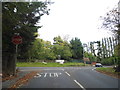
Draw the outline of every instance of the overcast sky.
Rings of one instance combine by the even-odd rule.
[[[105,13],[114,8],[117,4],[119,0],[50,0],[54,2],[56,2],[48,7],[51,9],[50,14],[51,15],[45,15],[41,18],[40,23],[40,25],[43,25],[43,27],[39,29],[40,38],[53,42],[53,38],[56,36],[61,35],[59,36],[64,37],[65,35],[69,36],[69,40],[71,40],[71,38],[78,37],[82,42],[83,43],[87,43],[87,42],[100,40],[104,37],[108,37],[111,36],[111,33],[107,31],[102,29],[98,29],[100,26],[102,22],[100,19],[100,16],[105,16]]]

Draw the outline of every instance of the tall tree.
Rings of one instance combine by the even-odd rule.
[[[72,58],[77,59],[83,59],[83,47],[81,42],[80,39],[79,39],[76,37],[70,41],[72,52],[72,56],[73,54]]]
[[[48,14],[47,4],[43,2],[3,2],[2,5],[2,30],[3,28],[2,35],[2,40],[3,38],[2,45],[2,59],[3,59],[2,63],[3,65],[2,70],[3,75],[5,74],[10,75],[14,75],[15,73],[15,57],[14,59],[15,51],[15,46],[11,41],[12,36],[13,38],[14,33],[18,33],[22,36],[23,40],[23,42],[20,46],[19,44],[19,52],[21,56],[25,58],[26,57],[25,54],[28,50],[32,43],[35,39],[36,36],[37,38],[37,29],[41,27],[40,26],[36,26],[36,24],[40,18],[40,17],[46,13]]]
[[[97,51],[98,49],[97,56],[97,61],[100,62],[101,60],[101,56],[102,58],[101,54],[102,50],[101,52],[101,42],[99,41],[95,42],[97,43],[97,48],[98,46]]]
[[[106,50],[105,46],[104,39],[102,37],[102,58],[105,58],[106,56],[106,55],[105,48]]]
[[[56,58],[54,54],[53,50],[52,46],[53,47],[51,44],[51,42],[42,40],[43,39],[36,39],[33,43],[32,48],[28,51],[29,57],[29,61],[32,60],[32,61],[37,59],[40,60],[48,60],[55,59]]]
[[[59,54],[61,58],[62,59],[69,60],[71,58],[72,54],[70,48],[70,44],[65,40],[64,40],[59,36],[55,37],[54,36],[54,41],[53,50],[56,55],[56,58]]]
[[[113,45],[111,37],[109,37],[110,44],[110,48],[111,50],[110,51],[112,57],[113,55]]]
[[[102,17],[103,21],[103,26],[102,24],[103,28],[105,28],[110,30],[115,34],[116,38],[117,42],[118,40],[118,51],[120,55],[120,10],[119,4],[120,6],[120,0],[118,3],[118,7],[117,7],[113,9],[108,12],[107,12],[106,16]],[[120,71],[120,61],[118,61],[118,66],[117,71]],[[120,60],[120,56],[119,54],[118,56],[118,60]]]
[[[104,57],[108,58],[108,49],[107,38],[104,38],[105,46],[105,54],[106,56]]]
[[[109,58],[111,55],[110,50],[111,52],[110,47],[109,38],[107,38],[107,42],[108,50],[108,54]]]

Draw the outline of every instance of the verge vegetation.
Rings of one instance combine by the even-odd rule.
[[[18,64],[17,62],[17,67],[73,67],[71,66],[75,67],[80,66],[85,66],[85,64],[83,63],[70,63],[72,62],[61,64],[57,63],[53,63],[53,62],[45,64],[40,62],[30,63],[32,62],[26,62],[28,63],[24,62],[19,62]],[[87,65],[88,65],[88,64],[87,63]]]
[[[120,78],[120,72],[116,72],[114,68],[112,67],[99,67],[101,68],[96,68],[96,72],[97,71],[101,73],[103,73],[109,75],[113,77]]]

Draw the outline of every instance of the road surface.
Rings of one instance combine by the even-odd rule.
[[[82,90],[86,90],[86,88],[110,88],[114,90],[116,89],[114,88],[118,88],[118,79],[98,72],[96,70],[95,72],[95,67],[28,67],[24,68],[26,67],[21,67],[20,70],[23,71],[29,71],[40,70],[40,71],[36,76],[35,75],[33,79],[29,80],[30,81],[26,84],[21,86],[20,88],[81,88]]]

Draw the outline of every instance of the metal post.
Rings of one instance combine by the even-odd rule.
[[[15,71],[14,69],[14,75],[16,72],[16,68],[17,56],[18,48],[18,44],[16,44],[16,48],[14,49],[16,49],[15,56],[15,69],[14,67]]]

